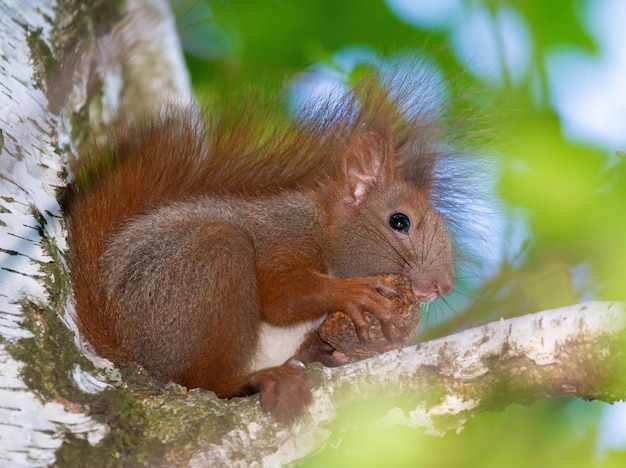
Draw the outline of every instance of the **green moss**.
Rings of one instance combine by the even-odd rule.
[[[48,297],[49,304],[52,309],[58,311],[63,311],[68,297],[71,291],[71,287],[68,276],[63,263],[63,254],[59,249],[54,239],[49,237],[45,229],[47,222],[44,216],[33,206],[31,206],[31,212],[38,225],[38,232],[41,238],[40,244],[44,253],[51,258],[51,261],[45,262],[38,262],[40,271],[44,274],[43,281]]]
[[[126,389],[110,388],[99,394],[97,400],[89,406],[90,413],[95,419],[102,420],[110,427],[110,431],[103,441],[94,446],[83,440],[69,434],[65,437],[65,441],[56,452],[58,466],[84,466],[87,460],[89,466],[126,466],[145,465],[148,460],[162,458],[165,445],[147,431],[148,419],[141,403]]]
[[[31,213],[36,221],[42,249],[52,259],[48,262],[37,262],[42,275],[41,279],[48,295],[48,306],[29,300],[22,302],[22,309],[25,319],[21,327],[28,330],[34,335],[6,345],[15,358],[23,362],[22,376],[27,386],[45,401],[61,397],[68,400],[72,400],[83,395],[69,377],[76,364],[89,371],[95,370],[92,363],[80,354],[74,344],[73,334],[62,321],[59,314],[63,313],[70,291],[69,281],[62,262],[62,255],[51,238],[47,234],[45,217],[35,208],[31,206]]]
[[[29,300],[22,302],[22,311],[25,318],[21,326],[32,333],[31,337],[5,343],[7,351],[22,363],[21,376],[28,388],[44,402],[51,401],[63,402],[74,410],[79,409],[110,428],[108,435],[95,446],[69,432],[65,434],[64,441],[57,454],[58,464],[62,466],[82,466],[89,459],[89,466],[141,465],[163,456],[165,446],[162,440],[179,440],[177,433],[196,434],[197,430],[187,432],[190,426],[200,428],[199,422],[215,404],[205,397],[198,403],[191,405],[186,403],[192,394],[179,387],[173,390],[147,376],[139,369],[132,368],[124,369],[115,385],[97,394],[86,393],[79,388],[72,376],[76,368],[93,373],[97,372],[93,364],[76,347],[73,333],[61,318],[70,293],[70,286],[61,253],[47,233],[45,216],[32,207],[31,211],[37,223],[41,246],[51,260],[47,262],[38,262],[42,280],[48,295],[48,305]],[[179,419],[173,417],[180,414],[184,416]]]
[[[60,397],[70,400],[81,393],[71,382],[69,377],[76,364],[80,363],[85,365],[87,369],[92,366],[90,362],[81,356],[73,344],[72,332],[63,324],[55,312],[32,301],[22,303],[22,310],[26,319],[22,324],[22,328],[32,332],[33,338],[24,338],[15,343],[8,343],[7,348],[12,356],[23,363],[21,374],[27,386],[45,402]]]
[[[131,396],[126,389],[111,388],[97,394],[88,394],[79,389],[71,376],[76,366],[88,371],[94,371],[94,366],[75,347],[72,332],[65,326],[56,312],[33,302],[25,302],[22,308],[26,319],[22,325],[34,335],[30,338],[24,338],[15,343],[6,343],[7,350],[17,359],[23,363],[21,375],[28,388],[38,395],[42,401],[61,401],[73,406],[81,406],[83,410],[110,427],[109,435],[98,445],[92,446],[70,433],[66,434],[65,442],[59,450],[59,463],[63,465],[73,457],[79,461],[88,454],[89,460],[130,460],[139,461],[139,454],[148,449],[152,450],[160,444],[144,433],[146,417],[139,401]]]
[[[54,56],[48,45],[42,38],[43,28],[38,28],[32,31],[27,31],[27,44],[31,52],[31,57],[35,62],[33,69],[35,71],[33,77],[38,88],[45,90],[46,76],[57,74],[59,67],[59,62]]]

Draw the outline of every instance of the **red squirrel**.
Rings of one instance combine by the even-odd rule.
[[[172,106],[140,125],[121,125],[106,142],[87,150],[72,166],[73,177],[67,196],[68,258],[80,329],[98,353],[118,364],[139,363],[156,379],[207,389],[224,398],[260,392],[261,405],[282,421],[293,421],[313,398],[298,353],[305,340],[310,347],[316,329],[329,311],[342,310],[354,321],[359,338],[367,343],[364,313],[374,313],[388,337],[392,328],[403,337],[402,324],[395,323],[390,298],[394,293],[375,274],[400,274],[409,277],[413,292],[425,303],[452,292],[454,282],[451,241],[443,216],[434,207],[431,197],[439,161],[445,155],[434,110],[416,98],[391,92],[377,81],[358,84],[353,91],[291,119],[269,118],[246,107],[234,111],[226,106],[221,115],[206,124],[195,109]],[[320,346],[316,356],[327,365],[342,365],[341,356]]]

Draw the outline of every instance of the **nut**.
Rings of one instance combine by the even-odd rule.
[[[382,280],[394,288],[400,295],[391,298],[395,314],[397,318],[393,323],[393,330],[401,329],[408,331],[404,339],[396,333],[388,339],[383,333],[379,319],[372,313],[365,311],[365,318],[368,328],[369,342],[365,344],[361,342],[357,334],[355,326],[351,318],[342,311],[336,311],[329,314],[317,329],[320,339],[346,355],[351,362],[375,356],[390,350],[401,348],[415,335],[420,323],[421,311],[418,298],[411,290],[410,280],[406,277],[398,275],[381,275]]]

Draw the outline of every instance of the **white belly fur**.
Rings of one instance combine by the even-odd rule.
[[[300,323],[300,324],[288,327],[278,327],[262,322],[260,329],[257,351],[251,362],[249,369],[250,372],[262,369],[281,365],[288,359],[293,356],[302,343],[306,335],[311,331],[318,327],[325,317],[321,318]]]

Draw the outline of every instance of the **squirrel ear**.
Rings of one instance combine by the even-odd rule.
[[[358,206],[367,198],[373,189],[384,185],[393,179],[393,162],[388,156],[386,146],[381,135],[371,132],[356,136],[349,144],[344,157],[343,165],[344,179],[349,193],[343,198],[345,204]]]

